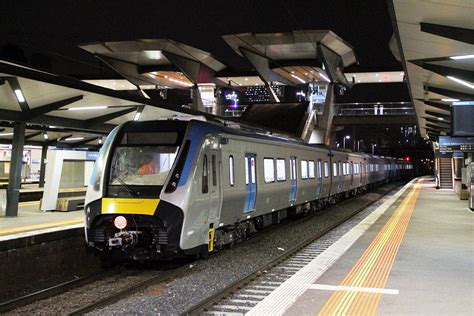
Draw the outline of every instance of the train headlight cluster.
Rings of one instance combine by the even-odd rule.
[[[118,229],[122,230],[123,229],[127,226],[127,219],[123,216],[116,216],[113,222],[115,227]]]

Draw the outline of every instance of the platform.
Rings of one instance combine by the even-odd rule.
[[[466,201],[461,201],[452,190],[436,190],[434,180],[430,178],[420,178],[413,181],[392,198],[382,205],[334,244],[280,286],[251,310],[248,315],[308,315],[379,314],[472,315],[474,308],[473,290],[474,278],[474,214],[469,210]]]
[[[39,210],[39,201],[35,201],[31,202],[21,202],[19,205],[18,217],[0,217],[0,242],[8,240],[31,236],[64,230],[73,229],[80,227],[83,227],[84,215],[83,211],[61,212],[43,212]]]

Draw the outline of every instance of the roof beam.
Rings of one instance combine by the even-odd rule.
[[[49,146],[55,146],[59,144],[62,139],[64,139],[68,138],[72,136],[72,134],[67,134],[69,135],[66,135],[59,137],[58,138],[46,141],[46,144]]]
[[[450,128],[450,122],[449,122],[442,120],[438,120],[437,118],[423,117],[426,121],[440,126],[443,127]]]
[[[79,95],[73,97],[54,102],[41,106],[35,108],[30,110],[26,113],[25,114],[27,118],[26,120],[29,120],[58,109],[83,99],[83,95]]]
[[[452,98],[454,98],[462,100],[466,99],[467,100],[471,100],[474,96],[474,94],[470,93],[461,92],[453,90],[438,87],[432,86],[426,83],[424,83],[425,90],[431,92],[442,95]]]
[[[451,116],[449,115],[444,114],[440,113],[427,110],[425,110],[425,114],[437,117],[440,117],[447,120],[450,120]]]
[[[28,121],[30,122],[42,125],[46,125],[57,126],[63,127],[67,129],[71,128],[73,129],[94,131],[91,126],[87,125],[86,121],[75,119],[61,117],[42,115]],[[25,122],[25,118],[22,112],[18,111],[6,110],[0,109],[0,120],[19,122]],[[116,126],[112,124],[107,124],[105,123],[95,128],[99,131],[105,132],[109,132]]]
[[[426,105],[442,110],[450,112],[451,109],[449,105],[441,104],[433,102],[425,102],[425,106]]]
[[[474,71],[470,71],[468,70],[450,67],[427,63],[428,62],[422,62],[420,66],[418,63],[419,62],[409,61],[422,67],[424,69],[438,74],[442,76],[453,76],[460,79],[467,81],[472,82],[474,81]]]
[[[26,135],[25,136],[25,140],[33,138],[42,134],[42,132],[36,132]]]
[[[90,128],[96,126],[100,124],[104,124],[106,122],[116,118],[120,117],[129,113],[137,110],[139,108],[135,106],[132,107],[124,110],[118,111],[104,115],[90,119],[84,121],[84,123],[85,127]]]
[[[458,41],[464,42],[470,44],[474,44],[474,30],[470,29],[463,28],[444,25],[422,22],[420,22],[420,28],[422,32],[430,33],[431,34],[440,36]]]
[[[450,129],[446,127],[442,127],[434,124],[428,123],[424,124],[428,127],[431,127],[432,129],[436,129],[436,130],[448,132],[449,130]]]

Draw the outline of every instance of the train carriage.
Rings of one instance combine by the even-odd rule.
[[[301,142],[226,127],[222,124],[193,119],[188,121],[172,120],[141,122],[128,122],[116,128],[108,137],[102,148],[87,192],[85,209],[86,217],[86,236],[88,245],[102,252],[105,256],[113,255],[128,259],[164,259],[187,255],[204,255],[245,238],[250,234],[268,225],[278,223],[287,216],[314,210],[324,204],[363,190],[368,186],[383,182],[393,176],[389,171],[394,160],[390,158],[380,158],[364,154],[330,150],[324,147],[305,144]]]

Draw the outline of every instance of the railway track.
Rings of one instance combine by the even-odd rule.
[[[227,312],[248,310],[248,306],[258,303],[262,299],[272,290],[288,278],[311,257],[325,249],[308,247],[308,253],[297,256],[291,260],[287,260],[320,237],[347,220],[368,206],[368,204],[336,222],[331,226],[315,235],[289,250],[285,251],[282,255],[256,270],[250,275],[234,283],[220,292],[187,311],[186,314],[199,314],[209,311],[221,301],[227,298],[231,301],[225,302]],[[173,269],[158,272],[137,282],[135,282],[98,299],[87,303],[76,309],[65,308],[63,314],[74,315],[81,315],[116,302],[134,294],[150,286],[174,279],[191,271],[188,263]],[[106,277],[126,271],[121,268],[68,282],[0,304],[0,313],[12,310],[43,299],[49,298],[94,282]],[[273,225],[252,236],[247,240],[236,245],[240,246],[263,237],[270,231],[295,226],[313,216],[318,216],[320,212],[312,212],[308,215],[298,219],[286,220],[278,225]],[[339,202],[340,206],[351,202],[352,198]],[[237,293],[238,289],[243,289],[244,293]],[[327,247],[333,242],[329,241],[325,243]],[[213,254],[213,256],[220,255],[223,251]],[[250,288],[242,288],[250,284]],[[235,297],[229,297],[235,293]],[[245,306],[241,310],[239,306]],[[193,264],[199,262],[194,260]]]
[[[47,288],[22,296],[0,303],[0,313],[4,313],[29,304],[34,302],[52,297],[75,288],[89,284],[106,277],[111,276],[115,274],[121,273],[122,269],[120,267],[115,269],[106,271],[83,277],[72,280]]]
[[[335,228],[349,220],[357,214],[375,202],[374,201],[357,209],[336,221],[331,225],[284,252],[273,260],[257,268],[253,272],[229,285],[225,288],[185,311],[182,315],[220,315],[232,313],[234,315],[245,314],[288,279],[329,247],[341,237],[346,232],[334,232]]]

